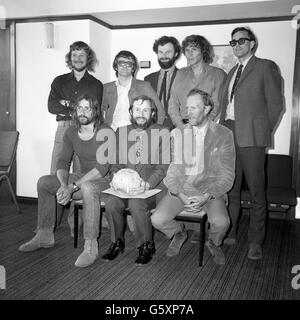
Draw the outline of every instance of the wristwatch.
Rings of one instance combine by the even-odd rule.
[[[79,189],[80,191],[80,187],[75,184],[77,183],[73,182],[73,188],[72,192],[74,193],[78,191]]]

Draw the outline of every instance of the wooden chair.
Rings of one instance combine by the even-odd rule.
[[[207,214],[203,211],[198,212],[194,213],[183,211],[178,215],[177,214],[176,220],[186,222],[194,222],[199,223],[200,227],[200,231],[199,252],[199,266],[202,266],[203,262],[204,247],[205,241],[205,232],[206,228]],[[74,248],[77,248],[78,240],[78,222],[79,210],[83,208],[83,204],[82,200],[75,200],[74,203]],[[105,210],[105,203],[101,201],[100,214],[100,221],[99,234],[98,239],[100,238],[101,232],[101,224],[103,211]],[[126,210],[128,213],[129,211],[127,208]]]
[[[18,141],[19,133],[18,131],[0,131],[0,184],[5,180],[7,181],[10,192],[15,205],[17,209],[18,213],[20,213],[20,209],[13,189],[9,178],[13,164],[15,159]]]

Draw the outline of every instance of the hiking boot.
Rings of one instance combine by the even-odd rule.
[[[38,230],[36,234],[31,240],[20,246],[18,250],[24,252],[29,252],[34,251],[41,248],[49,248],[53,247],[55,243],[53,231],[47,230]]]
[[[182,246],[187,239],[188,236],[186,231],[181,231],[183,232],[179,232],[174,235],[172,240],[167,250],[166,254],[168,257],[172,257],[178,255]]]
[[[214,258],[215,263],[219,265],[224,265],[225,263],[225,256],[220,246],[216,246],[212,241],[213,240],[208,240],[205,244],[208,248],[210,252]]]
[[[94,263],[98,256],[98,244],[97,240],[86,240],[85,239],[84,250],[77,259],[75,263],[75,266],[80,267],[86,267]]]

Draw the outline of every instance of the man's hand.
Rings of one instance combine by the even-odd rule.
[[[185,209],[188,211],[196,212],[201,210],[202,208],[209,199],[210,198],[210,194],[206,193],[200,195],[188,197],[188,202],[190,203],[185,204]]]
[[[67,107],[71,106],[70,105],[70,100],[61,99],[60,101],[59,99],[59,103],[64,106]]]
[[[73,185],[69,185],[65,186],[61,186],[58,190],[56,194],[57,200],[58,203],[64,206],[68,203],[70,202],[72,196],[73,190]]]

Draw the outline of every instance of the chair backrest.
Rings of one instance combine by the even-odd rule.
[[[15,157],[17,146],[18,141],[19,133],[18,131],[0,131],[0,170],[9,172]]]
[[[272,187],[291,188],[292,184],[292,175],[293,163],[293,159],[290,155],[272,154],[267,154],[266,161],[267,183],[267,187]]]

